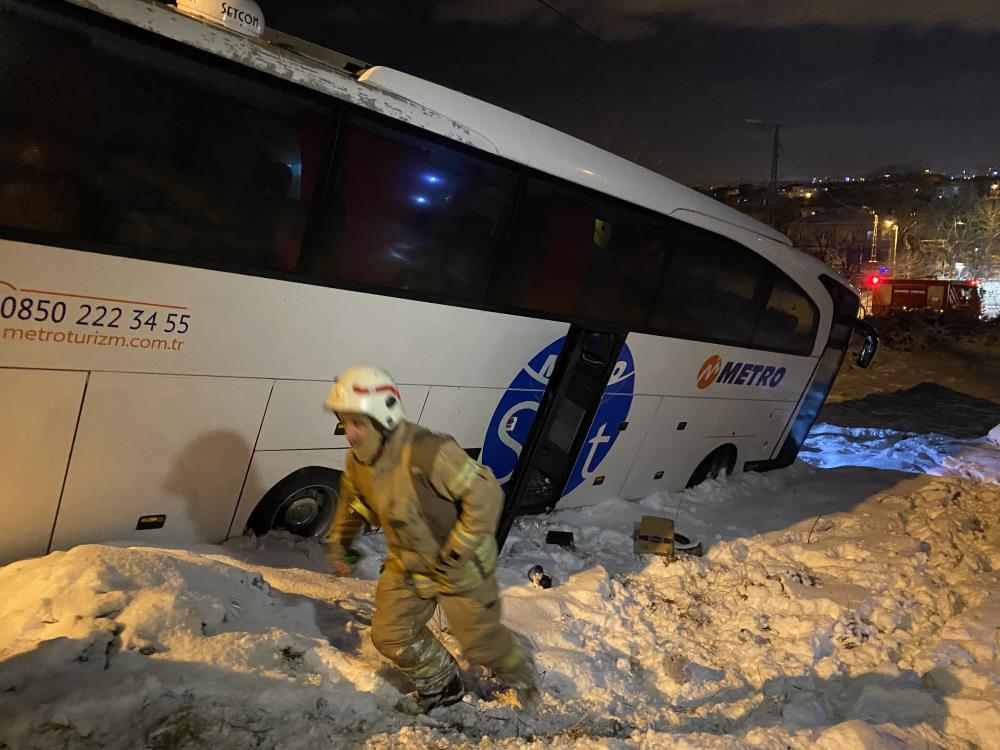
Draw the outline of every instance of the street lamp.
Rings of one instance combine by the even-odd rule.
[[[895,276],[896,261],[897,253],[899,226],[898,222],[895,220],[886,219],[885,224],[886,228],[892,228],[894,233],[893,236],[893,242],[891,252],[891,263],[893,271],[893,275]]]
[[[773,227],[775,223],[775,215],[777,196],[778,165],[780,142],[780,132],[781,124],[767,122],[754,118],[746,118],[745,123],[773,128],[773,144],[768,207],[768,223]]]
[[[879,218],[877,213],[873,209],[873,226],[872,237],[871,254],[869,262],[873,263],[877,263],[877,247],[879,224]]]

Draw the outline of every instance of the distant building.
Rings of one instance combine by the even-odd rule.
[[[810,199],[817,195],[822,189],[813,185],[790,185],[781,192],[784,196],[791,199]]]

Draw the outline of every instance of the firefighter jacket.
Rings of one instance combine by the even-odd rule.
[[[497,553],[495,534],[504,495],[491,470],[470,458],[451,437],[434,433],[405,420],[388,437],[383,451],[370,466],[362,463],[350,452],[341,480],[338,506],[327,540],[329,557],[342,560],[364,522],[384,529],[390,563],[409,573],[421,595],[453,594],[471,590],[494,573]]]

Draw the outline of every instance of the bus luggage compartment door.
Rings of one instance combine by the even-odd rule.
[[[515,517],[521,513],[544,512],[556,505],[570,475],[624,343],[626,335],[592,330],[572,326],[557,360],[534,422],[511,478],[497,535],[501,546]]]
[[[93,372],[90,376],[50,549],[67,549],[77,544],[107,540],[178,544],[221,541],[226,537],[247,471],[273,382],[262,379]],[[155,526],[142,523],[144,517],[158,519]]]
[[[44,555],[48,549],[87,379],[87,372],[16,369],[0,369],[0,421],[5,427],[3,444],[0,448],[0,508],[4,521],[0,526],[0,566],[21,558]]]

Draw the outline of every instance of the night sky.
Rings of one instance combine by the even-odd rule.
[[[995,0],[607,0],[545,0],[615,48],[609,49],[537,0],[358,0],[260,0],[268,25],[375,64],[388,65],[518,112],[692,185],[766,180],[770,169],[770,133],[744,121],[748,118],[783,123],[782,179],[865,174],[889,166],[918,166],[951,173],[1000,165],[1000,3]]]

